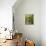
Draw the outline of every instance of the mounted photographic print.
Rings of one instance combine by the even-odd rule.
[[[34,24],[34,15],[32,14],[26,14],[25,17],[25,23],[26,25],[30,25]]]

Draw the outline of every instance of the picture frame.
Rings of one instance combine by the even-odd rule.
[[[32,14],[26,14],[25,17],[25,23],[26,25],[30,25],[34,24],[34,15]]]

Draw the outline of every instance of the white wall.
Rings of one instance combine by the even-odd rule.
[[[42,46],[46,46],[46,0],[42,0],[41,3],[41,34],[42,42]]]
[[[0,27],[6,27],[10,29],[12,28],[12,8],[13,4],[17,1],[15,0],[0,0]]]
[[[41,6],[40,0],[23,0],[21,4],[16,7],[18,8],[16,8],[15,4],[13,9],[14,11],[13,10],[14,14],[15,19],[14,17],[15,21],[15,28],[19,31],[17,32],[22,32],[24,34],[24,38],[28,37],[26,38],[31,39],[35,41],[36,45],[37,46],[41,46],[40,43],[41,45],[40,41],[41,43],[41,31],[40,18],[40,14],[41,16],[40,12]],[[25,25],[25,14],[34,14],[34,25]]]

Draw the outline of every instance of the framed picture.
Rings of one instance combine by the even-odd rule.
[[[30,25],[34,24],[34,15],[32,14],[26,14],[25,17],[25,23],[26,25]]]

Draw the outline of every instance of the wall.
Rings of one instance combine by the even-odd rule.
[[[46,46],[46,0],[42,0],[41,3],[41,14],[40,18],[41,16],[41,22],[40,20],[41,26],[41,34],[42,46]]]
[[[6,27],[10,29],[12,28],[12,8],[13,4],[17,1],[15,0],[0,0],[0,27]]]
[[[40,17],[41,13],[40,15],[41,5],[40,0],[23,0],[22,3],[20,3],[16,8],[16,5],[14,5],[13,9],[14,17],[15,23],[14,21],[15,27],[18,31],[18,32],[22,32],[23,34],[24,39],[27,39],[25,38],[29,39],[34,40],[36,44],[36,46],[41,46],[41,28],[40,21]],[[34,14],[34,24],[32,25],[25,25],[25,14]]]

